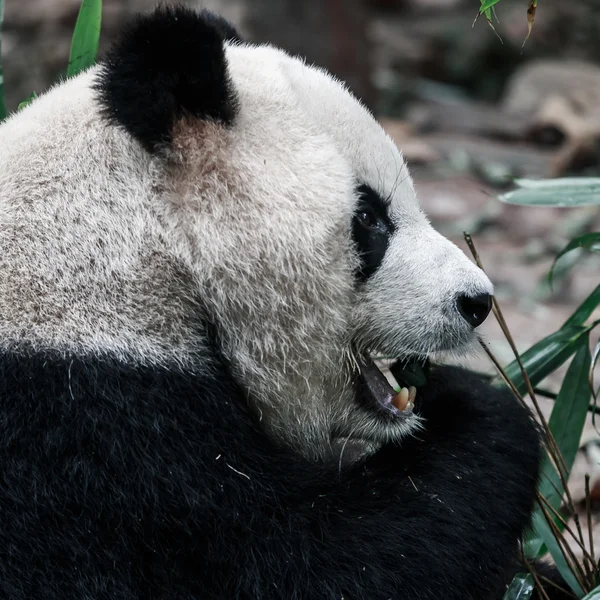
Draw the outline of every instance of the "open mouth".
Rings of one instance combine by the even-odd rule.
[[[359,369],[359,382],[362,398],[373,406],[384,409],[391,416],[409,415],[413,411],[418,389],[426,384],[429,370],[429,361],[415,358],[395,361],[389,368],[387,377],[369,356],[362,354],[358,357]]]

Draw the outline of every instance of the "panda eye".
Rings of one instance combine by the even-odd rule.
[[[378,221],[374,213],[367,209],[360,209],[355,215],[356,220],[360,223],[363,227],[371,229],[376,227]]]

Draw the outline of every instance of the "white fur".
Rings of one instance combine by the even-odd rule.
[[[81,353],[112,353],[124,359],[150,363],[198,365],[204,362],[203,318],[216,325],[227,357],[268,430],[312,456],[325,456],[333,434],[367,440],[371,445],[409,432],[417,420],[400,418],[395,426],[383,427],[354,402],[352,345],[402,355],[466,346],[475,336],[453,306],[456,294],[491,292],[491,283],[456,247],[435,232],[421,211],[402,155],[371,116],[335,79],[271,47],[228,46],[229,70],[239,97],[240,112],[231,130],[212,123],[183,123],[177,128],[170,159],[149,156],[126,132],[104,122],[91,87],[96,69],[58,86],[0,127],[0,347],[48,349]],[[366,183],[390,200],[390,215],[398,226],[380,270],[358,290],[353,275],[357,259],[349,236],[357,181]]]

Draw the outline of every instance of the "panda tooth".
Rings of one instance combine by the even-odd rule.
[[[409,395],[408,401],[414,406],[414,404],[416,397],[417,391],[416,387],[412,386],[411,385],[408,389]]]
[[[409,389],[405,387],[400,389],[400,392],[393,397],[392,402],[395,408],[402,412],[407,408],[409,401]]]

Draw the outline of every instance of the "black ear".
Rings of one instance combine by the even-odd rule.
[[[142,143],[148,151],[153,152],[170,143],[175,122],[185,115],[217,121],[227,125],[231,124],[236,114],[236,94],[228,74],[223,41],[240,39],[233,26],[223,19],[207,11],[196,12],[182,7],[159,7],[153,13],[139,17],[129,25],[103,61],[95,86],[106,116],[113,122],[123,127]]]

